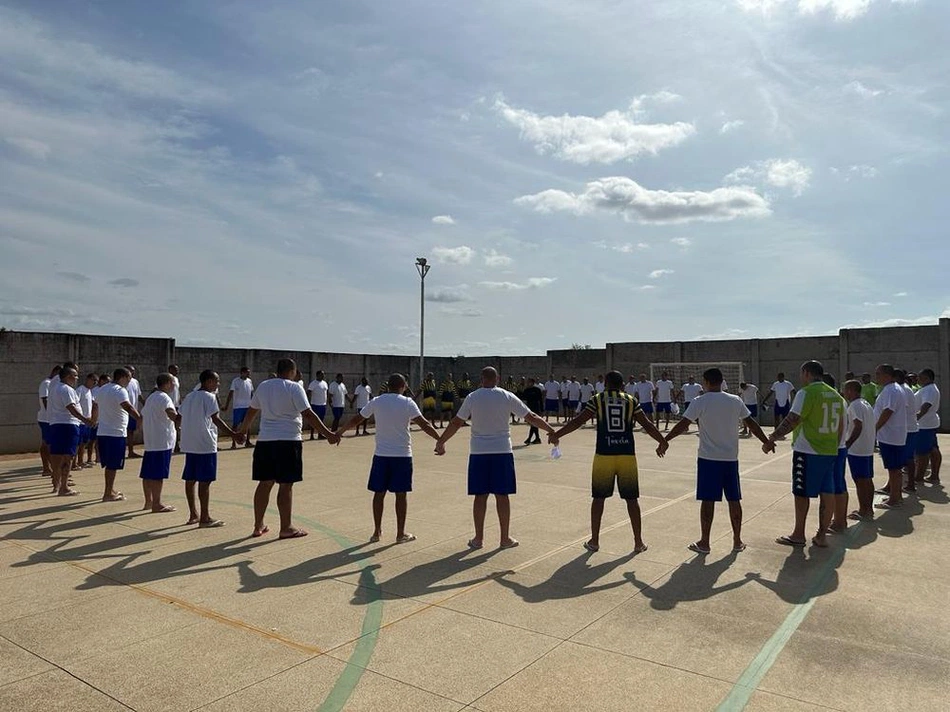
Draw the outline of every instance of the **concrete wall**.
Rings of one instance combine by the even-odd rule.
[[[766,390],[780,370],[798,385],[798,370],[803,361],[814,358],[823,362],[828,370],[840,377],[847,371],[872,371],[878,363],[887,362],[913,370],[931,367],[948,392],[940,410],[945,429],[950,428],[950,319],[943,319],[935,326],[843,330],[836,336],[684,342],[628,343],[607,344],[605,349],[553,350],[539,356],[426,357],[425,368],[439,379],[451,371],[457,378],[467,371],[474,380],[486,364],[498,368],[503,377],[570,375],[593,377],[613,367],[626,374],[649,372],[649,363],[742,361],[746,379]],[[340,371],[351,390],[364,375],[376,391],[392,371],[406,374],[414,388],[418,385],[418,357],[408,356],[197,347],[176,347],[174,340],[90,335],[2,331],[0,335],[0,453],[33,451],[39,440],[35,422],[38,384],[55,364],[69,359],[79,363],[82,371],[111,372],[116,366],[135,365],[144,390],[149,391],[156,375],[172,363],[179,363],[183,390],[193,388],[201,369],[212,368],[221,374],[223,395],[243,364],[249,366],[256,382],[273,370],[279,358],[295,358],[308,384],[316,370],[323,369],[330,379]]]

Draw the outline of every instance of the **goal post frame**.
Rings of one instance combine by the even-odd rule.
[[[706,369],[716,367],[721,369],[730,391],[734,393],[738,391],[739,383],[744,382],[744,362],[721,361],[719,362],[658,362],[649,364],[650,379],[654,384],[664,371],[670,373],[676,389],[679,390],[690,374],[694,376],[697,383],[702,383],[702,374]]]

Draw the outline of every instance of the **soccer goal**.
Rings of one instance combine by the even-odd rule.
[[[697,383],[702,384],[702,375],[705,370],[716,367],[722,371],[726,386],[730,392],[737,393],[739,389],[739,384],[744,381],[744,371],[742,362],[680,362],[676,363],[650,363],[650,378],[655,384],[665,371],[679,392],[684,384],[692,375]],[[683,400],[681,392],[677,400],[681,405]]]

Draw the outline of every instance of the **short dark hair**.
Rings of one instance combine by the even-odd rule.
[[[931,380],[935,380],[935,372],[929,368],[925,368],[920,371],[920,375],[924,375]]]
[[[208,369],[204,369],[201,373],[199,377],[199,381],[202,385],[208,381],[212,380],[218,377],[218,374],[214,370]]]
[[[66,361],[62,366],[62,370],[66,370],[71,369],[77,370],[78,375],[78,369],[77,364],[71,361]]]
[[[402,374],[394,373],[389,376],[387,383],[388,390],[391,392],[397,391],[400,387],[407,385],[406,378]]]
[[[702,378],[711,385],[721,385],[723,382],[723,374],[719,368],[714,367],[708,369],[703,372]]]
[[[297,365],[293,359],[286,358],[278,360],[276,369],[278,376],[283,377],[286,375],[294,375],[297,369]]]
[[[822,378],[823,382],[833,388],[836,388],[836,380],[833,375],[828,373],[823,373]]]
[[[172,374],[166,373],[161,373],[156,378],[156,388],[161,389],[165,386],[173,382]]]
[[[880,372],[893,378],[896,373],[896,369],[892,365],[888,364],[880,364],[877,368]]]
[[[131,374],[129,370],[123,367],[119,367],[114,370],[113,375],[113,381],[117,381],[123,378],[131,378]]]
[[[611,389],[617,390],[622,388],[624,383],[624,377],[622,373],[616,370],[612,370],[607,373],[605,379],[606,386]]]
[[[87,373],[85,377],[87,381],[90,378],[94,379],[98,379],[98,377],[96,373],[90,372],[91,373]]]
[[[900,384],[905,383],[906,379],[906,372],[902,369],[894,369],[894,379]]]
[[[825,371],[823,366],[818,360],[809,360],[802,365],[801,370],[803,373],[807,373],[814,378],[819,379],[823,377]]]
[[[843,388],[844,392],[850,390],[855,392],[856,394],[860,395],[862,389],[862,385],[860,381],[854,379],[850,379],[844,383]]]
[[[242,373],[251,371],[249,370],[251,369],[247,366],[242,366],[240,369],[241,374]]]
[[[60,373],[62,369],[62,365],[58,364],[51,369],[50,376],[51,377],[58,375]]]

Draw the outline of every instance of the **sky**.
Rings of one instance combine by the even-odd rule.
[[[583,344],[835,333],[841,327],[932,323],[949,312],[946,176],[950,171],[950,52],[946,40],[950,3],[939,0],[505,0],[474,3],[402,2],[0,2],[0,326],[10,329],[175,337],[180,344],[410,354],[418,352],[420,283],[414,260],[427,257],[426,353],[436,355],[531,354]]]

